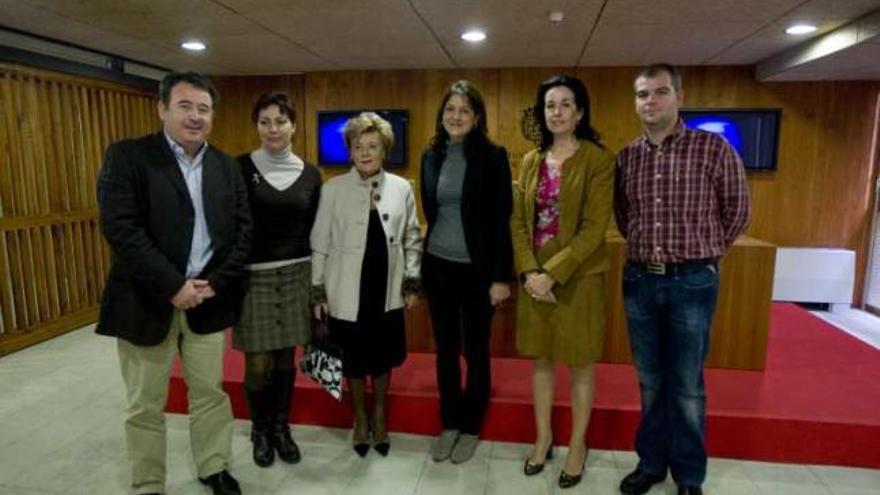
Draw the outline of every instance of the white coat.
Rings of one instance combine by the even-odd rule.
[[[384,230],[388,248],[388,269],[385,312],[403,307],[403,280],[420,278],[421,236],[412,187],[406,179],[384,171],[364,180],[353,166],[348,173],[332,178],[323,185],[317,215],[310,237],[312,253],[312,285],[325,287],[329,312],[334,318],[356,322],[359,308],[361,271],[366,244],[370,210],[370,195],[378,195],[379,199],[375,202]]]

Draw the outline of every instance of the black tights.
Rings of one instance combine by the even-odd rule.
[[[245,389],[249,391],[257,391],[264,390],[270,383],[273,371],[278,372],[284,372],[293,371],[294,365],[295,347],[262,352],[250,352],[246,353],[245,365]]]
[[[371,375],[373,398],[373,404],[372,427],[374,440],[383,440],[387,438],[386,417],[386,398],[390,381],[391,371],[378,375]],[[366,377],[348,377],[349,387],[352,393],[353,404],[355,411],[355,440],[363,441],[366,437],[369,421],[366,409]]]

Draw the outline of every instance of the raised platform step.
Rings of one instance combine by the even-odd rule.
[[[773,304],[767,364],[764,372],[712,369],[706,371],[708,398],[707,445],[711,456],[780,462],[841,465],[880,468],[880,357],[880,352],[841,332],[793,304]],[[596,373],[596,398],[588,434],[588,443],[597,449],[631,450],[639,415],[638,384],[631,365],[598,363]],[[519,359],[493,359],[493,390],[483,434],[487,439],[530,443],[534,437],[530,381],[531,361]],[[393,375],[389,401],[389,430],[434,436],[440,430],[433,355],[413,353]],[[292,423],[348,427],[352,420],[350,403],[338,402],[301,375],[296,384],[295,403],[291,418]],[[243,354],[230,349],[225,356],[225,387],[231,396],[235,417],[248,418],[242,384]],[[560,366],[553,417],[555,442],[567,443],[570,421],[567,372]],[[186,388],[177,364],[172,375],[167,411],[186,413]]]

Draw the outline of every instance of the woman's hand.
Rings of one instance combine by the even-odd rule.
[[[410,293],[404,296],[405,308],[410,309],[418,305],[419,303],[419,295]]]
[[[505,283],[496,282],[491,284],[489,291],[490,302],[492,306],[496,306],[509,298],[511,294],[510,285]]]
[[[542,302],[555,303],[556,299],[552,291],[555,281],[548,274],[537,272],[533,272],[526,275],[525,288],[526,292],[534,299]]]
[[[313,306],[313,315],[317,320],[324,321],[329,313],[328,307],[327,303],[318,303]]]
[[[548,275],[545,273],[536,272],[528,275],[526,279],[526,288],[528,292],[537,296],[546,296],[552,289],[556,282]]]

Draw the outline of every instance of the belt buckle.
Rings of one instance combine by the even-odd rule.
[[[666,275],[666,263],[658,262],[648,262],[645,264],[646,268],[646,272],[657,275]]]

